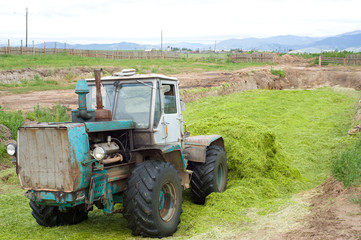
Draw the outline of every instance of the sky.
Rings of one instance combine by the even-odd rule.
[[[163,34],[163,43],[188,42],[207,43],[234,38],[259,37],[268,37],[280,35],[292,35],[318,37],[332,36],[361,29],[361,0],[213,0],[160,0],[156,1],[146,0],[63,0],[59,1],[29,0],[0,0],[0,44],[7,44],[9,38],[13,45],[19,45],[22,38],[25,42],[26,30],[26,8],[28,8],[28,39],[29,45],[33,40],[37,43],[54,41],[72,43],[116,43],[124,41],[140,43],[155,44],[160,42],[161,30]]]

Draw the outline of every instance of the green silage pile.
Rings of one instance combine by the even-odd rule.
[[[183,211],[179,234],[191,235],[197,233],[209,231],[209,226],[233,226],[237,223],[252,220],[254,211],[258,214],[266,214],[277,211],[290,204],[290,196],[298,192],[317,186],[329,177],[333,160],[343,148],[355,141],[347,135],[355,110],[355,104],[359,99],[360,93],[352,90],[323,88],[315,90],[277,91],[248,91],[221,96],[204,98],[187,104],[187,110],[184,114],[184,118],[187,123],[187,127],[192,136],[199,135],[218,134],[224,138],[228,161],[229,171],[227,190],[223,193],[213,193],[207,197],[206,205],[202,206],[191,203],[190,191],[185,191],[183,206]]]
[[[219,214],[226,211],[225,218],[231,220],[245,208],[250,206],[253,202],[271,199],[293,190],[293,184],[301,179],[301,175],[297,169],[291,167],[291,160],[278,142],[275,134],[265,127],[251,120],[240,117],[230,117],[215,115],[214,116],[194,122],[188,127],[193,135],[198,135],[217,134],[223,136],[228,159],[229,173],[227,190],[221,194],[212,194],[208,197],[206,206],[209,211]]]

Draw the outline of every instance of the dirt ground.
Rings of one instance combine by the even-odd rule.
[[[331,177],[324,183],[317,188],[317,194],[310,199],[310,213],[298,221],[303,222],[301,227],[292,230],[274,237],[274,239],[354,239],[360,239],[361,235],[361,202],[355,203],[353,199],[358,199],[360,202],[361,194],[361,187],[355,188],[344,188],[343,184]]]
[[[356,197],[361,197],[361,188],[344,188],[342,184],[331,178],[317,188],[294,196],[293,203],[277,212],[266,216],[259,216],[250,210],[248,214],[255,220],[248,226],[236,226],[238,230],[229,232],[224,229],[214,229],[207,233],[196,238],[247,239],[361,239],[361,204],[357,204],[351,200]],[[188,102],[208,95],[221,94],[251,89],[307,89],[325,86],[336,86],[352,88],[361,91],[361,68],[353,67],[309,67],[307,61],[286,56],[275,58],[279,65],[246,68],[235,71],[195,73],[187,73],[175,75],[180,81],[180,88],[184,90],[182,96]],[[73,90],[61,90],[57,91],[46,91],[12,95],[5,91],[0,91],[0,106],[13,110],[32,111],[35,105],[50,107],[58,103],[65,105],[73,109],[77,109],[77,96]],[[26,76],[32,80],[35,74],[45,78],[51,73],[44,69],[25,69],[10,71],[0,71],[0,82],[11,82],[18,81]],[[59,79],[73,74],[77,76],[89,75],[91,71],[87,68],[80,68],[72,72],[61,70],[56,75]],[[223,86],[220,90],[204,92],[194,94],[190,89],[202,87],[206,88]],[[287,76],[283,77],[271,75],[271,68],[285,70]],[[119,71],[118,69],[107,69],[108,72]],[[6,167],[0,165],[0,171]]]
[[[187,73],[175,75],[180,81],[180,88],[184,90],[182,97],[184,101],[188,102],[210,95],[226,94],[231,92],[255,89],[308,89],[325,86],[337,86],[353,88],[357,90],[361,90],[361,68],[329,67],[325,68],[289,65],[283,64],[275,66],[252,67],[234,71],[193,73]],[[33,92],[24,94],[11,95],[5,91],[0,91],[0,106],[13,110],[32,111],[37,104],[44,107],[50,107],[58,103],[65,105],[73,109],[77,108],[77,96],[73,90],[54,90],[50,91]],[[200,92],[196,94],[189,90],[195,88],[205,88],[218,87],[223,86],[220,90]],[[276,76],[270,73],[271,68],[276,69],[285,70],[287,76],[283,77]],[[7,76],[9,71],[0,72],[0,76]],[[86,70],[80,70],[80,72],[90,73]],[[60,74],[59,78],[64,75]]]

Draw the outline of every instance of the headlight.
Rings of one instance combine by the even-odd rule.
[[[105,158],[106,154],[106,152],[104,148],[97,146],[93,151],[93,155],[95,159],[99,161]]]
[[[12,143],[9,143],[6,147],[6,149],[7,153],[11,156],[15,156],[16,152],[16,144]]]

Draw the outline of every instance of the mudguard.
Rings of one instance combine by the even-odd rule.
[[[224,142],[223,138],[219,135],[202,135],[198,136],[194,136],[186,138],[185,143],[184,153],[187,159],[188,160],[194,162],[199,162],[204,163],[206,159],[206,151],[208,146],[212,145],[216,145],[221,147],[224,148]]]

